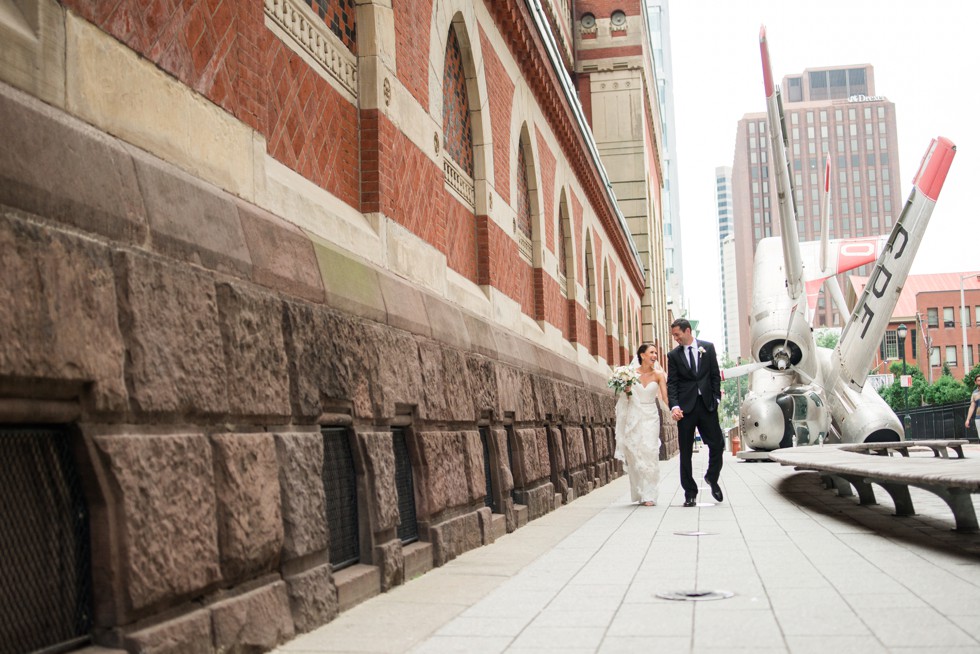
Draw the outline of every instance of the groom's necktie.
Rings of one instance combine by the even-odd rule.
[[[687,347],[688,351],[689,364],[692,371],[696,373],[697,369],[693,352],[693,346],[690,345]]]

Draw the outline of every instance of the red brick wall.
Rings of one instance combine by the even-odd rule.
[[[305,61],[275,38],[269,38],[265,57],[268,86],[268,126],[266,132],[268,152],[279,161],[355,208],[360,208],[360,168],[358,146],[358,113],[356,107],[345,99],[325,80],[308,66]]]
[[[545,230],[544,239],[545,246],[549,251],[554,252],[554,212],[555,180],[556,161],[555,156],[548,146],[540,130],[536,130],[537,134],[538,154],[538,168],[540,175],[540,186],[543,199],[542,217]]]
[[[539,303],[538,308],[540,316],[534,316],[538,320],[544,320],[552,325],[562,332],[566,339],[569,337],[568,302],[561,289],[556,279],[544,273],[543,269],[535,269],[535,289]]]
[[[618,57],[636,57],[642,55],[642,46],[636,45],[629,45],[625,46],[588,49],[579,50],[578,59],[583,60],[591,60]],[[626,32],[619,32],[618,34],[625,36]]]
[[[428,111],[428,75],[432,6],[432,0],[414,0],[410,2],[394,2],[393,7],[396,46],[396,71],[399,80],[423,107]]]
[[[433,193],[430,186],[425,192],[435,195],[440,194],[446,197],[445,241],[434,245],[446,255],[448,266],[474,283],[479,283],[478,277],[477,218],[469,207],[465,206],[447,191],[441,190],[437,193]],[[431,217],[422,216],[419,219],[427,223],[432,223]],[[410,185],[407,178],[402,186]]]
[[[595,299],[598,307],[604,307],[604,287],[602,283],[603,279],[602,272],[604,268],[603,263],[603,242],[598,230],[594,230],[592,234],[593,254],[595,261],[596,280],[595,278],[596,292]]]
[[[487,85],[493,145],[494,185],[497,192],[503,200],[509,204],[511,199],[510,178],[510,164],[509,155],[511,143],[510,125],[511,121],[513,97],[515,86],[496,54],[484,31],[481,26],[480,35]]]
[[[480,259],[479,284],[492,286],[521,305],[523,313],[536,319],[538,311],[535,306],[534,276],[538,272],[520,256],[517,243],[492,220],[485,216],[479,216],[478,221]]]
[[[264,73],[262,55],[271,34],[264,26],[262,2],[206,2],[202,0],[180,0],[163,3],[140,0],[118,0],[114,2],[93,2],[89,0],[64,0],[61,4],[102,29],[176,78],[259,131],[265,128]]]
[[[585,73],[576,75],[576,84],[579,98],[582,106],[583,112],[590,127],[593,126],[591,98],[591,84],[590,75]]]

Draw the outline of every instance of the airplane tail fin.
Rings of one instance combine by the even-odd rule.
[[[929,146],[914,180],[914,186],[900,217],[896,223],[859,299],[847,322],[834,352],[839,375],[855,390],[861,390],[867,377],[868,369],[878,348],[908,275],[915,255],[956,152],[956,147],[948,138],[938,137]]]

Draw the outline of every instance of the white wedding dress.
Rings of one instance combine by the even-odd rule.
[[[632,398],[621,393],[616,406],[616,448],[615,457],[624,462],[630,481],[632,502],[657,502],[660,476],[659,456],[660,448],[660,420],[658,408],[659,386],[655,381],[644,387],[638,384],[632,387]]]

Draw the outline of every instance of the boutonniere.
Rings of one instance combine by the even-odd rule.
[[[699,355],[702,355],[706,353],[706,351],[703,347],[699,346],[698,351]]]

